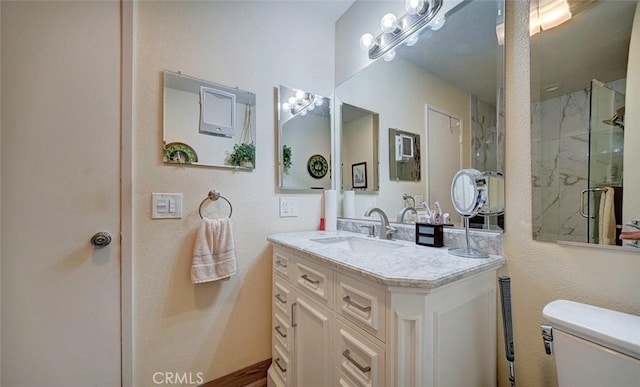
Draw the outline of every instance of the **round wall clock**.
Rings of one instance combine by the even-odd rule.
[[[309,158],[307,166],[308,171],[312,177],[317,178],[317,179],[322,178],[327,174],[329,167],[327,160],[321,155],[315,154]]]
[[[172,142],[164,145],[164,161],[171,163],[193,163],[198,161],[197,153],[195,151],[192,147],[186,144],[179,142]]]

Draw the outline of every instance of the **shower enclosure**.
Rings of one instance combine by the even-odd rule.
[[[604,84],[594,79],[588,88],[534,103],[532,109],[533,230],[535,239],[546,241],[571,241],[593,243],[600,243],[604,216],[610,212],[615,214],[615,225],[621,224],[624,127],[624,96],[626,78]],[[613,193],[613,201],[600,202],[605,188]]]
[[[615,239],[614,243],[621,244],[618,238],[622,223],[623,167],[624,141],[624,94],[616,91],[596,80],[591,81],[590,109],[589,164],[588,185],[586,189],[582,191],[582,200],[587,202],[586,208],[581,208],[581,216],[588,220],[587,233],[589,243],[604,243],[603,227],[607,226],[604,218],[611,210],[614,215]],[[605,188],[613,188],[613,196],[612,207],[606,205],[602,195],[607,195]]]

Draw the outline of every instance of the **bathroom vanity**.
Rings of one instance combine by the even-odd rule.
[[[269,370],[269,385],[274,386],[496,386],[496,270],[505,263],[503,256],[491,255],[485,259],[472,259],[449,255],[446,248],[431,248],[404,241],[386,241],[344,231],[315,231],[271,235],[268,239],[273,245],[272,364]]]

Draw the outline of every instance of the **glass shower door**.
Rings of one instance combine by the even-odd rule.
[[[592,80],[590,99],[588,188],[582,191],[582,215],[588,219],[588,243],[603,243],[607,229],[620,224],[622,204],[624,137],[624,112],[625,98],[624,94],[613,89],[596,80]],[[609,213],[613,214],[616,220],[613,225],[608,225]],[[606,195],[613,195],[613,200],[603,200]],[[607,244],[615,244],[617,240],[618,228],[614,242],[608,240]]]

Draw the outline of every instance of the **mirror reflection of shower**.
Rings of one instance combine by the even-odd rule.
[[[532,126],[537,131],[533,140],[532,162],[534,169],[533,194],[535,211],[534,224],[534,236],[537,240],[558,241],[558,240],[606,244],[620,244],[618,236],[622,222],[625,93],[626,87],[626,77],[606,83],[594,80],[584,89],[536,102],[532,107]],[[609,192],[613,199],[604,200],[603,192]]]

